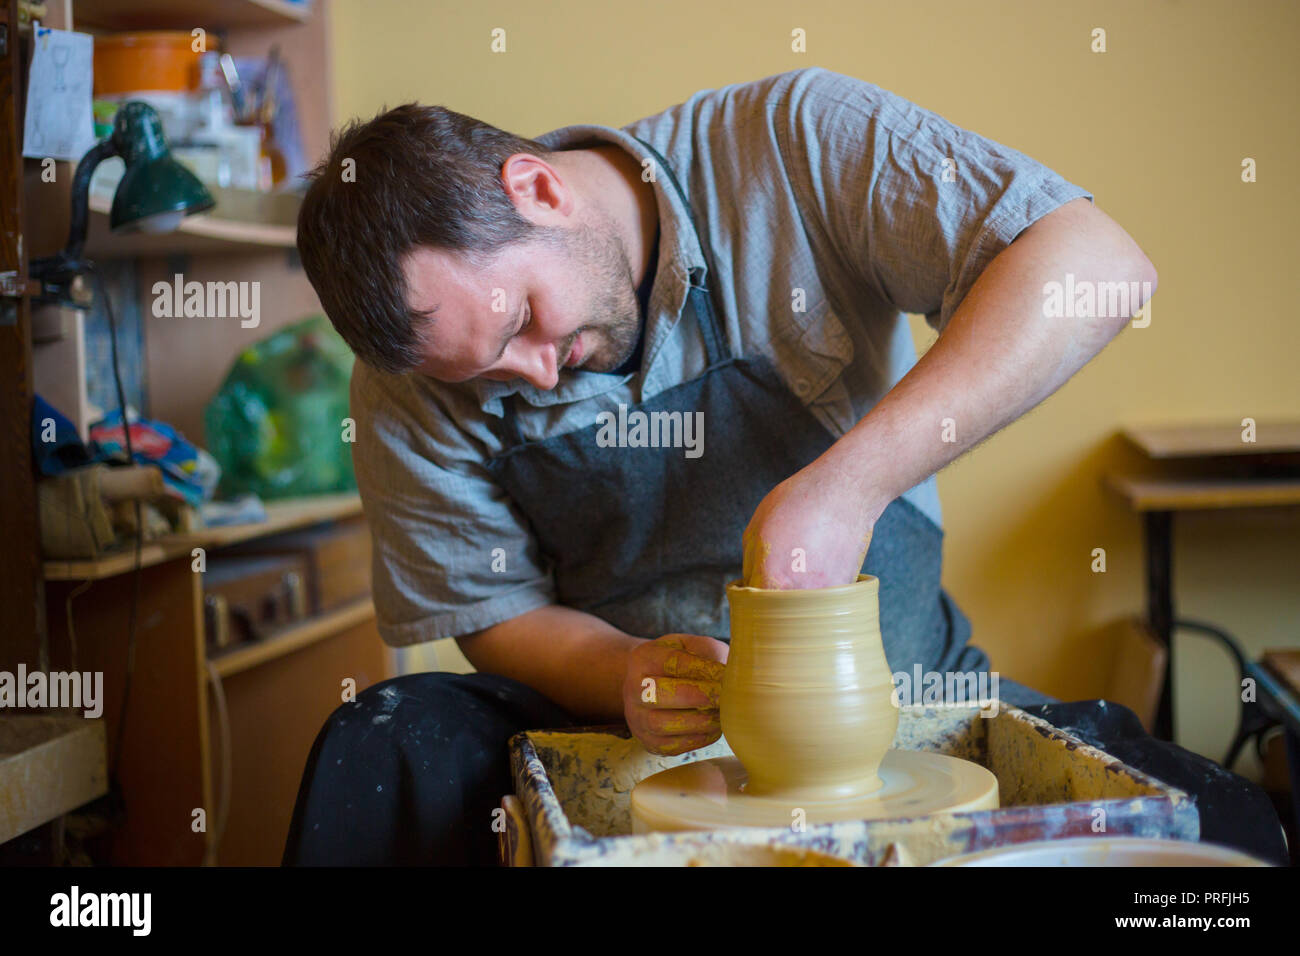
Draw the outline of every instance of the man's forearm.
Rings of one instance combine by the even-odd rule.
[[[1155,288],[1156,272],[1137,245],[1118,225],[1083,199],[1062,206],[1027,229],[985,269],[951,319],[943,334],[900,382],[868,414],[824,455],[820,463],[859,491],[873,505],[874,517],[892,500],[1044,400],[1096,355],[1126,324],[1132,316],[1048,318],[1044,314],[1044,285],[1074,275],[1075,281],[1145,283]],[[1133,314],[1146,301],[1132,302]]]
[[[597,617],[560,605],[543,607],[468,636],[456,639],[460,648],[477,670],[506,676],[530,686],[578,718],[592,720],[619,720],[623,718],[622,687],[626,672],[628,652],[643,641],[621,631]]]

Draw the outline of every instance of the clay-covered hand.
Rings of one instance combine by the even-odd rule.
[[[729,648],[726,643],[706,636],[686,634],[669,634],[654,640],[645,641],[630,652],[623,692],[625,719],[631,731],[650,752],[665,755],[676,755],[705,746],[719,739],[721,732],[719,705],[723,672]]]
[[[760,503],[743,534],[743,578],[746,586],[770,589],[808,589],[852,584],[860,573],[880,511],[857,490],[852,476],[840,474],[819,459],[776,486]]]

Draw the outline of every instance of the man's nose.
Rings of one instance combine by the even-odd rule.
[[[558,359],[555,344],[548,343],[530,348],[521,356],[520,367],[516,369],[516,373],[535,387],[544,390],[553,389],[558,383]]]

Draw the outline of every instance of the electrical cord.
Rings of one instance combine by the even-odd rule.
[[[141,504],[138,498],[134,500],[135,534],[132,595],[129,602],[127,654],[125,674],[116,737],[110,761],[110,775],[116,786],[127,718],[127,712],[135,664],[141,584],[143,538],[144,532]],[[79,265],[93,277],[97,294],[103,303],[110,330],[110,350],[115,390],[120,410],[126,455],[130,465],[134,464],[134,454],[124,388],[122,382],[118,345],[117,324],[107,286],[102,274],[92,262],[84,260]]]
[[[93,585],[93,581],[83,581],[70,591],[65,600],[65,612],[70,650],[70,668],[73,673],[79,672],[78,661],[78,649],[73,618],[73,600],[85,592]]]
[[[212,688],[221,739],[220,754],[220,768],[221,774],[218,807],[208,841],[203,866],[216,866],[218,861],[218,851],[227,826],[231,798],[232,776],[231,733],[227,702],[221,677],[210,658],[206,664]]]

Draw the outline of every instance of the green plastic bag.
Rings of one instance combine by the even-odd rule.
[[[208,449],[223,468],[219,495],[229,498],[251,493],[270,499],[352,490],[356,487],[344,420],[349,416],[349,384],[354,355],[323,316],[315,316],[281,330],[241,352],[204,414]]]

